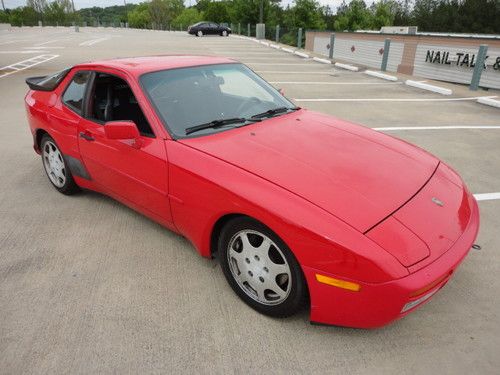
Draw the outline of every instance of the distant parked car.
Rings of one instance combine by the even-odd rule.
[[[188,33],[200,37],[204,35],[215,35],[228,36],[232,32],[230,28],[226,26],[211,22],[199,22],[188,27]]]

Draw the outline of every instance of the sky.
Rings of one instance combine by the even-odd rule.
[[[120,5],[124,3],[124,0],[74,0],[75,6],[78,9],[90,7],[94,6],[98,6],[103,7],[115,5]],[[15,8],[26,4],[26,0],[4,0],[5,8]],[[336,9],[342,2],[342,0],[317,0],[323,5],[330,5],[331,9]],[[193,5],[197,2],[194,0],[184,0],[186,5],[189,6],[191,2]],[[129,3],[139,3],[145,0],[125,0]],[[283,5],[291,4],[294,0],[282,0]],[[371,3],[373,1],[368,0],[367,3]]]

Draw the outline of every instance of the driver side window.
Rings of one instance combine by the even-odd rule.
[[[154,134],[135,97],[129,85],[122,79],[113,75],[105,73],[96,73],[93,90],[91,95],[89,117],[96,122],[103,123],[110,121],[127,120],[135,123],[142,136],[154,137]]]

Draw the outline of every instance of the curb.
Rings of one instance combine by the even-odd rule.
[[[410,80],[405,81],[406,85],[437,93],[444,95],[452,95],[452,90],[437,86],[431,85],[426,83]]]
[[[312,59],[317,62],[327,64],[331,64],[333,63],[329,60],[317,57],[313,57]]]
[[[308,54],[295,50],[293,53],[298,56],[305,58],[309,58],[310,56]]]
[[[391,75],[385,74],[381,72],[376,71],[366,70],[364,73],[370,76],[391,81],[398,81],[397,77]]]
[[[500,101],[489,97],[478,98],[477,103],[479,103],[485,105],[491,106],[496,108],[500,108]]]
[[[355,72],[359,71],[359,68],[355,66],[350,65],[336,62],[334,65],[339,68],[346,69],[344,70],[349,70]]]

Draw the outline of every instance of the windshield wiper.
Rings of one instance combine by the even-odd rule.
[[[207,129],[215,129],[227,125],[240,123],[249,121],[254,122],[262,121],[261,119],[255,118],[230,118],[226,119],[221,119],[215,120],[195,126],[189,127],[185,130],[185,134],[188,135],[195,132]]]
[[[287,107],[280,107],[272,109],[271,109],[261,113],[251,116],[252,119],[256,119],[274,115],[277,114],[286,112],[289,110],[295,110],[293,111],[300,109],[300,107],[291,108]]]

